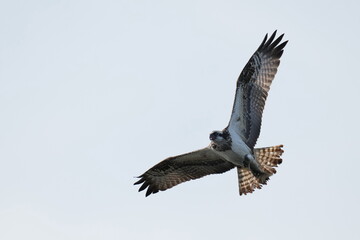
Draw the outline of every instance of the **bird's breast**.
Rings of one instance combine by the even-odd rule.
[[[227,150],[222,152],[218,152],[223,158],[230,162],[231,162],[237,166],[243,166],[244,159],[247,154],[252,154],[252,152],[250,148],[244,142],[239,135],[230,133],[231,135],[231,148]]]

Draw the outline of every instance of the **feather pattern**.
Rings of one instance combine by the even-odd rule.
[[[282,156],[283,151],[282,149],[283,145],[277,145],[277,146],[262,148],[258,148],[254,149],[255,158],[259,163],[262,169],[266,172],[268,177],[276,173],[275,167],[282,163],[281,154]],[[268,179],[263,182],[259,178],[255,176],[250,169],[237,167],[239,187],[239,191],[240,195],[244,194],[251,193],[256,189],[261,189],[262,185],[266,185]]]
[[[168,158],[159,163],[151,168],[139,177],[141,179],[134,184],[142,184],[139,191],[145,190],[147,188],[146,196],[159,191],[163,191],[179,184],[193,179],[197,179],[207,175],[223,173],[233,168],[233,164],[220,158],[213,150],[207,147],[203,149],[178,156]]]
[[[228,127],[241,136],[243,141],[252,149],[255,145],[260,133],[262,115],[269,89],[278,67],[280,63],[280,58],[283,53],[283,49],[287,43],[287,40],[279,45],[283,37],[283,34],[275,40],[276,30],[267,41],[267,34],[262,43],[250,59],[242,71],[237,81],[237,85],[232,114]]]
[[[209,135],[211,142],[208,147],[188,153],[168,158],[157,164],[141,175],[135,185],[140,184],[139,191],[146,190],[146,196],[171,188],[181,183],[206,176],[206,175],[223,173],[237,166],[239,187],[240,195],[253,192],[256,188],[260,188],[266,183],[270,176],[276,173],[275,167],[281,164],[282,145],[265,148],[254,148],[260,132],[262,115],[265,103],[270,87],[278,68],[283,51],[287,41],[280,43],[284,35],[282,35],[275,39],[276,31],[267,40],[267,34],[259,47],[250,59],[242,71],[237,81],[235,98],[229,125],[222,131],[215,131]],[[254,160],[248,166],[244,165],[242,161],[250,155],[247,159]]]

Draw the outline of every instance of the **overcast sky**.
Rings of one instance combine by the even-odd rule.
[[[209,239],[359,239],[360,190],[359,183],[360,158],[359,153],[359,105],[360,1],[198,1],[146,1],[142,0],[128,1],[39,1],[0,1],[0,239],[8,240],[105,239]],[[265,35],[277,29],[288,40],[278,73],[272,85],[264,112],[262,129],[257,147],[285,144],[284,162],[264,188],[246,196],[239,197],[236,170],[206,177],[145,198],[144,192],[138,193],[134,178],[165,158],[207,146],[209,132],[225,128],[229,120],[238,75]]]

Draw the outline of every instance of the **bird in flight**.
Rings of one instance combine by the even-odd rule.
[[[183,182],[203,177],[207,175],[223,173],[237,167],[239,190],[240,195],[254,192],[256,188],[260,189],[262,185],[266,184],[270,176],[276,173],[275,167],[282,163],[281,155],[283,154],[282,145],[262,148],[254,148],[260,133],[262,115],[266,99],[272,82],[277,71],[284,48],[288,41],[281,42],[284,34],[276,38],[276,31],[268,38],[267,34],[262,42],[250,59],[242,71],[236,83],[236,92],[231,117],[228,126],[221,131],[213,131],[210,135],[210,144],[206,147],[199,150],[165,159],[148,170],[137,178],[141,178],[134,184],[142,184],[138,192],[147,189],[146,196],[171,188]]]

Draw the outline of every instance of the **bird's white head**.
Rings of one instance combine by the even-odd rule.
[[[212,142],[217,143],[221,143],[221,142],[225,141],[225,139],[223,135],[223,132],[221,131],[214,131],[210,134],[209,138]]]

